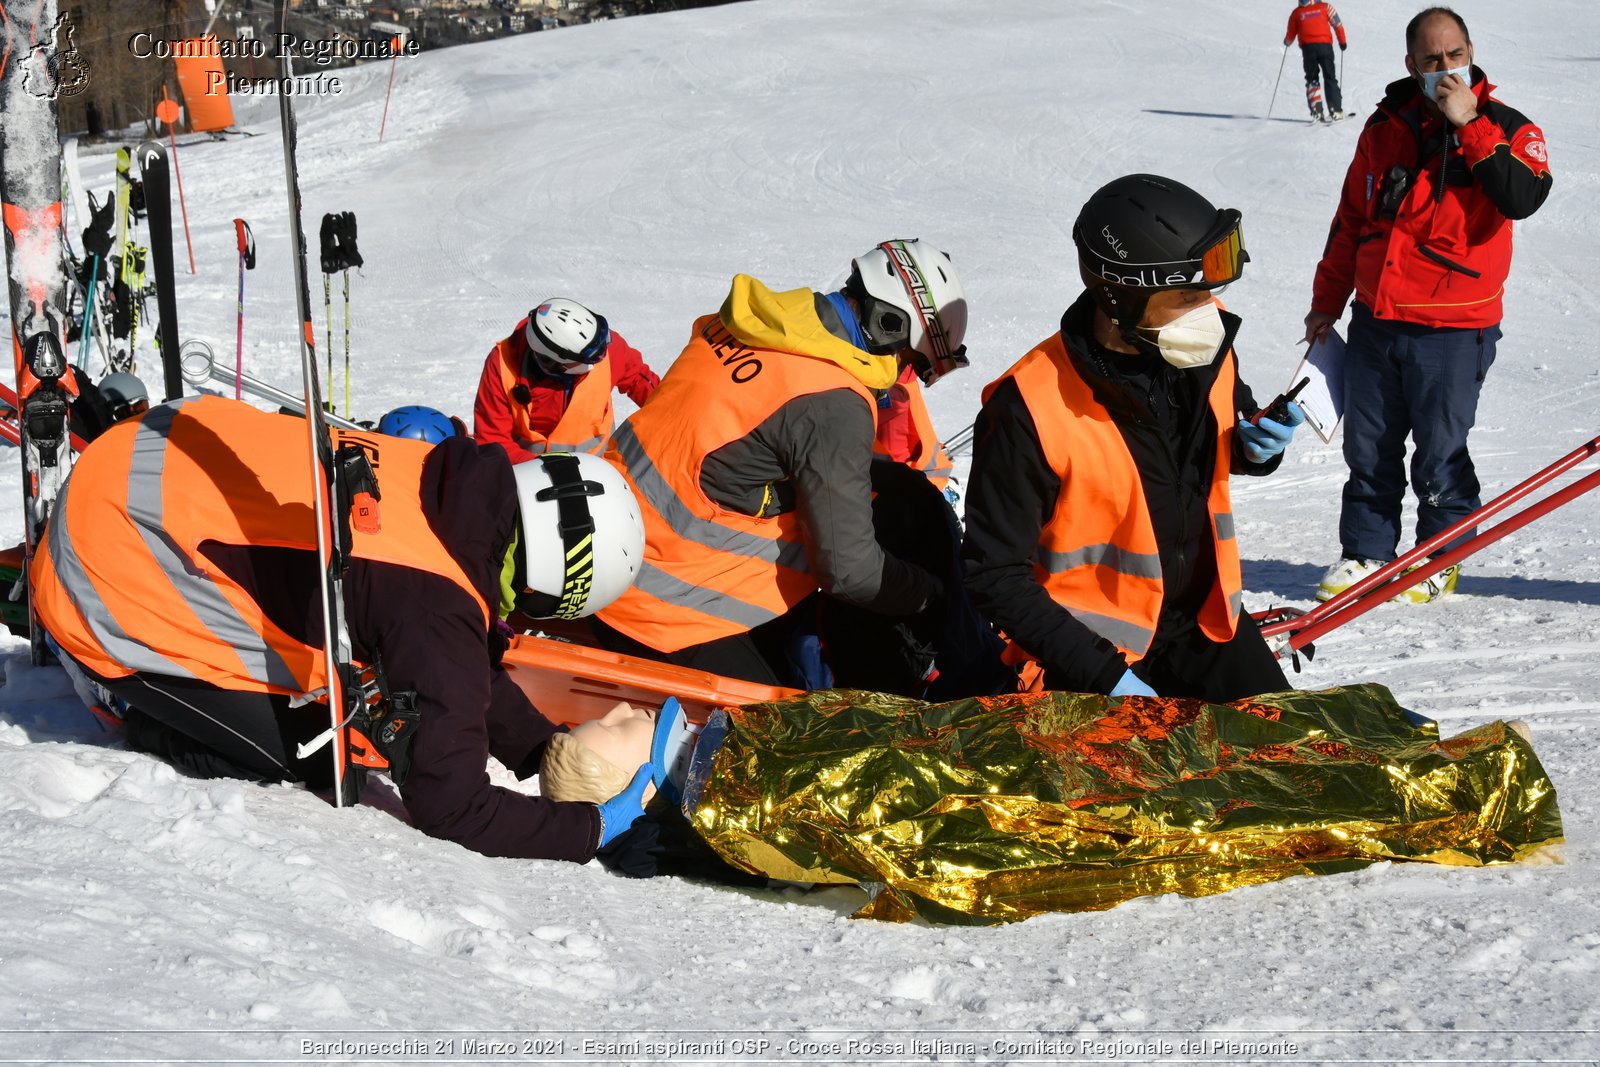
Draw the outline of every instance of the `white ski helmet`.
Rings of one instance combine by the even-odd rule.
[[[922,358],[911,361],[922,383],[930,385],[951,371],[967,365],[964,337],[969,316],[963,286],[948,254],[918,239],[885,241],[867,253],[854,259],[848,288],[860,303],[861,326],[871,353],[886,354],[910,348]]]
[[[579,375],[585,374],[606,355],[610,334],[606,319],[573,300],[562,298],[551,298],[542,302],[528,314],[525,336],[530,351],[547,371],[554,374]]]
[[[114,422],[144,413],[149,408],[149,397],[147,388],[141,379],[132,374],[124,372],[113,372],[101,379],[97,386],[101,395],[109,406]]]
[[[514,467],[521,517],[521,589],[517,608],[530,616],[568,619],[590,615],[610,604],[632,584],[643,562],[644,529],[639,506],[623,474],[603,458],[584,453],[546,452]]]

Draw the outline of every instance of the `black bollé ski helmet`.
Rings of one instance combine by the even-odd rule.
[[[1082,208],[1072,231],[1083,274],[1096,302],[1130,344],[1138,344],[1137,328],[1152,292],[1169,289],[1219,288],[1237,279],[1249,258],[1242,244],[1241,213],[1235,209],[1219,209],[1194,190],[1178,182],[1148,173],[1119,177],[1096,191]]]

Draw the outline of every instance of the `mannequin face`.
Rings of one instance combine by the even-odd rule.
[[[649,762],[656,715],[652,712],[635,708],[624,702],[616,705],[602,717],[579,724],[570,731],[571,737],[602,759],[631,776],[642,765]],[[654,785],[646,787],[645,796],[646,802],[654,793]]]

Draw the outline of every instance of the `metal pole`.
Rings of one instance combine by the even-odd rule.
[[[1410,575],[1403,573],[1413,564],[1427,557],[1430,552],[1472,527],[1483,523],[1579,464],[1600,453],[1600,436],[1582,445],[1468,515],[1309,612],[1262,628],[1264,637],[1287,633],[1298,640],[1291,642],[1296,649],[1333,627],[1318,625],[1335,615],[1343,622],[1362,612],[1347,612],[1356,602],[1371,599],[1374,605],[1400,593],[1465,556],[1459,549],[1430,558],[1429,563]],[[1467,542],[1475,551],[1553,509],[1558,497],[1562,504],[1574,497],[1567,495],[1573,486],[1526,508],[1515,517],[1529,516],[1512,526],[1513,519],[1504,520]],[[1587,487],[1576,495],[1580,495],[1593,486],[1592,475],[1573,484]],[[1301,636],[1315,627],[1314,635]]]
[[[1289,45],[1285,44],[1282,58],[1281,59],[1277,78],[1275,80],[1272,96],[1266,117],[1270,119],[1272,108],[1275,103],[1276,93],[1281,82],[1281,77],[1287,56]]]
[[[230,374],[227,370],[217,367],[213,356],[209,353],[192,350],[182,360],[183,379],[192,386],[200,387],[214,380],[222,384],[236,384],[259,399],[299,413],[304,413],[304,399],[301,395],[289,393],[261,381],[246,373]],[[329,413],[325,418],[328,423],[345,429],[364,430],[362,426],[354,421]]]

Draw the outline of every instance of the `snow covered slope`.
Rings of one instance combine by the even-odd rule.
[[[675,882],[633,883],[589,867],[488,859],[414,833],[394,800],[339,813],[301,790],[185,780],[155,759],[127,752],[78,707],[59,672],[30,669],[24,641],[8,640],[0,719],[0,1059],[302,1059],[305,1041],[412,1039],[366,1060],[529,1031],[679,1031],[678,1040],[735,1039],[717,1031],[784,1031],[762,1055],[725,1044],[722,1059],[814,1058],[887,1060],[845,1039],[912,1040],[975,1041],[994,1061],[1047,1062],[1044,1040],[1298,1042],[1277,1060],[1600,1056],[1600,909],[1595,902],[1600,713],[1600,495],[1573,504],[1472,559],[1457,596],[1426,608],[1384,607],[1323,640],[1298,685],[1378,680],[1451,732],[1494,718],[1523,718],[1559,791],[1569,836],[1564,863],[1479,870],[1397,865],[1196,899],[1150,898],[1100,914],[1043,917],[1004,929],[895,927],[848,920],[859,892],[744,892]],[[1080,203],[1104,180],[1138,169],[1170,175],[1243,212],[1251,265],[1225,298],[1246,319],[1238,350],[1259,396],[1289,383],[1312,276],[1360,123],[1309,127],[1293,51],[1267,120],[1288,3],[1017,0],[755,0],[730,6],[584,26],[429,54],[400,62],[384,141],[377,141],[387,64],[342,73],[344,92],[300,105],[301,176],[308,233],[326,211],[356,210],[367,267],[351,283],[355,415],[422,401],[467,417],[484,354],[541,297],[565,293],[594,305],[661,370],[740,270],[782,288],[838,281],[850,258],[887,236],[923,236],[953,253],[972,299],[971,367],[929,393],[934,417],[947,434],[971,422],[983,385],[1051,331],[1079,285],[1069,231]],[[1540,214],[1520,225],[1499,362],[1490,375],[1472,445],[1487,492],[1499,492],[1600,432],[1600,363],[1594,356],[1600,120],[1592,89],[1596,7],[1578,0],[1512,5],[1466,0],[1480,65],[1548,135],[1557,185]],[[298,371],[280,144],[270,108],[244,108],[256,137],[179,145],[199,273],[179,276],[181,327],[232,362],[236,271],[232,217],[253,224],[261,262],[247,280],[246,370],[294,390]],[[1277,476],[1235,486],[1249,606],[1307,602],[1320,570],[1335,556],[1341,454],[1302,432]],[[1407,6],[1347,0],[1346,106],[1364,114],[1401,69]],[[0,476],[0,524],[20,531],[15,453]],[[642,1049],[589,1056],[567,1036],[568,1059],[663,1059]],[[85,154],[86,178],[109,189],[111,156]],[[140,369],[159,392],[159,366],[147,348]],[[351,1052],[321,1044],[305,1060]],[[324,388],[343,403],[342,371]]]

